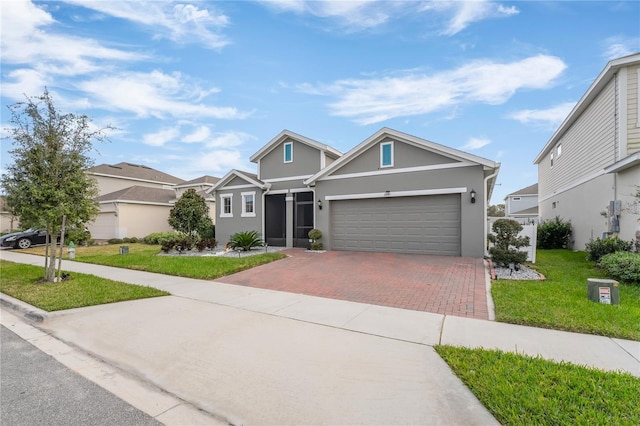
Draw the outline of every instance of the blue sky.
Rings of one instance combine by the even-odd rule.
[[[60,110],[90,115],[96,126],[115,125],[108,143],[95,144],[95,164],[126,161],[153,167],[187,180],[204,175],[222,176],[233,168],[255,172],[249,157],[285,128],[346,152],[384,126],[503,163],[491,203],[501,203],[505,195],[537,181],[537,169],[531,162],[609,60],[640,51],[640,1],[527,2],[451,1],[94,1],[90,0],[46,1],[8,0],[1,2],[1,78],[2,128],[9,126],[8,105],[42,93],[46,85]],[[9,162],[10,139],[2,141],[2,170]]]

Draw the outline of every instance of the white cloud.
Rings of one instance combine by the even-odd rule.
[[[630,55],[639,51],[640,51],[640,37],[630,38],[622,37],[616,36],[618,37],[611,37],[604,40],[604,51],[602,55],[606,60],[610,60]]]
[[[461,147],[461,149],[468,150],[474,150],[479,149],[490,144],[491,142],[489,139],[485,138],[479,138],[473,137],[468,140],[466,144]]]
[[[490,1],[484,0],[477,0],[475,1],[434,1],[426,2],[421,9],[424,11],[432,11],[444,14],[452,14],[445,28],[440,33],[449,36],[454,35],[468,27],[472,23],[488,19],[504,17],[508,17],[520,13],[514,6],[506,7],[500,4]]]
[[[225,132],[214,134],[212,138],[209,138],[206,142],[206,146],[211,148],[216,147],[229,147],[238,146],[243,144],[256,138],[246,133],[238,131],[228,131]]]
[[[203,142],[211,136],[211,131],[208,127],[203,125],[194,130],[193,132],[183,137],[182,138],[182,142],[187,143],[198,143]]]
[[[236,150],[214,150],[201,153],[196,158],[192,158],[191,162],[193,169],[200,171],[204,174],[223,175],[227,173],[231,169],[246,169],[246,163],[242,154]]]
[[[3,63],[20,64],[26,64],[47,73],[51,73],[63,75],[77,75],[98,69],[94,61],[102,59],[124,61],[144,59],[144,55],[123,51],[102,46],[95,40],[59,34],[49,28],[56,22],[50,14],[29,1],[23,0],[3,1],[1,18],[2,28],[2,35],[0,42]]]
[[[168,143],[175,140],[179,137],[180,133],[179,127],[171,127],[169,128],[165,128],[153,133],[150,133],[143,135],[143,143],[152,146],[163,146]]]
[[[96,103],[92,106],[110,110],[131,112],[140,117],[150,117],[163,118],[171,116],[176,117],[203,117],[223,119],[235,119],[244,118],[249,114],[238,111],[235,107],[220,107],[199,102],[202,97],[203,92],[210,93],[213,89],[203,89],[198,86],[189,85],[180,73],[165,74],[160,71],[154,71],[149,73],[135,72],[112,74],[78,83],[78,88],[85,92]]]
[[[540,89],[550,87],[567,66],[559,58],[545,55],[539,55],[510,63],[499,63],[486,60],[472,62],[459,68],[431,74],[420,74],[412,71],[398,77],[394,76],[372,79],[360,79],[340,80],[327,85],[311,85],[307,83],[299,86],[299,90],[306,93],[327,95],[336,97],[337,101],[330,103],[329,107],[333,115],[348,117],[361,124],[371,124],[394,118],[412,116],[431,113],[465,103],[503,104],[517,91],[525,89]]]
[[[212,3],[208,4],[209,8],[201,9],[192,4],[177,3],[172,1],[140,1],[136,0],[111,2],[107,1],[83,0],[65,0],[65,2],[91,9],[107,15],[131,21],[145,26],[153,31],[156,37],[167,38],[177,42],[183,42],[198,43],[210,48],[222,48],[230,43],[227,38],[219,34],[220,30],[230,24],[227,15],[210,10]]]
[[[566,102],[547,109],[537,110],[523,110],[515,112],[509,115],[509,118],[516,120],[524,124],[542,124],[557,127],[569,114],[575,105],[575,102]]]

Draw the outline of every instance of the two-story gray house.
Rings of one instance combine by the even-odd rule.
[[[598,237],[617,236],[626,240],[640,239],[640,214],[635,196],[640,186],[640,52],[632,55],[613,60],[608,63],[534,160],[538,167],[539,201],[539,212],[541,220],[549,220],[557,216],[571,221],[573,229],[572,248],[584,251],[586,243]]]
[[[504,198],[505,204],[505,216],[521,222],[537,222],[538,216],[538,185],[537,183],[521,189],[509,194]]]
[[[498,163],[391,129],[383,128],[345,154],[319,142],[286,130],[282,132],[251,157],[251,161],[257,163],[257,175],[233,169],[211,189],[216,201],[216,236],[222,245],[234,232],[253,230],[260,232],[268,244],[289,247],[308,247],[308,231],[316,227],[323,232],[322,242],[326,249],[429,254],[480,257],[485,253],[486,231],[486,209],[499,169]]]

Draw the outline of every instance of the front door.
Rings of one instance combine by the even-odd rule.
[[[300,192],[298,193],[294,193],[294,230],[293,243],[294,247],[300,247],[309,248],[310,245],[308,235],[309,231],[314,228],[314,199],[313,192]]]
[[[265,198],[265,241],[270,246],[284,247],[286,244],[286,213],[285,194],[276,194],[274,195],[267,195]]]

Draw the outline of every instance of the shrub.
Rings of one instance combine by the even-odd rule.
[[[598,263],[598,266],[605,270],[610,277],[623,282],[630,283],[640,284],[640,253],[634,253],[626,251],[618,251],[618,252],[607,254],[601,257]]]
[[[65,231],[65,241],[69,242],[73,241],[75,245],[88,245],[88,243],[91,239],[91,234],[87,229],[81,228],[71,228]]]
[[[138,243],[139,241],[140,240],[136,237],[125,237],[127,238],[123,238],[123,243],[129,243],[133,244],[134,243]]]
[[[199,236],[203,239],[211,239],[215,238],[215,225],[210,221],[204,223],[197,231]]]
[[[619,252],[627,252],[632,250],[633,246],[633,242],[621,240],[617,237],[610,237],[603,239],[598,238],[586,244],[586,250],[588,253],[588,259],[594,261],[598,262],[604,255]]]
[[[495,234],[490,234],[488,238],[494,245],[489,251],[492,259],[495,263],[501,266],[507,266],[511,263],[517,265],[526,261],[528,253],[519,251],[518,248],[530,245],[529,237],[518,237],[518,233],[524,228],[518,222],[510,219],[498,219],[493,224],[492,229]]]
[[[175,240],[180,237],[180,234],[175,232],[155,232],[157,233],[152,233],[143,238],[143,243],[153,245],[161,245],[166,242],[176,241]]]
[[[322,238],[322,232],[318,229],[313,228],[315,229],[310,230],[308,234],[309,239],[312,239],[311,244],[310,246],[311,250],[321,250],[323,249],[323,245],[322,243],[318,241]]]
[[[217,241],[213,238],[201,238],[196,244],[196,246],[197,250],[201,252],[202,251],[206,249],[212,249],[216,247],[217,245]]]
[[[123,239],[117,238],[112,238],[107,241],[109,245],[110,244],[121,244],[123,243]]]
[[[553,220],[544,221],[539,224],[537,231],[537,248],[544,249],[555,249],[566,248],[569,242],[569,240],[572,234],[572,227],[570,221],[563,221],[560,217],[556,216]]]
[[[244,251],[248,251],[255,247],[263,247],[264,243],[257,231],[242,231],[244,232],[239,232],[232,235],[229,242],[228,247],[232,249],[236,249],[240,248]]]

